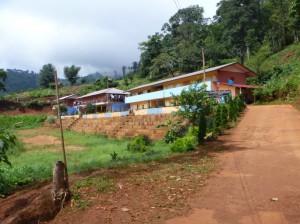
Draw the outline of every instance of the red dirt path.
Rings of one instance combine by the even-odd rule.
[[[234,129],[230,135],[221,137],[220,140],[232,150],[221,153],[217,156],[223,171],[211,178],[207,186],[201,194],[192,204],[192,210],[189,215],[172,219],[166,222],[168,224],[236,224],[281,224],[285,223],[294,224],[300,224],[300,112],[288,105],[282,105],[278,106],[254,106],[250,107],[246,115],[240,123],[237,128]]]

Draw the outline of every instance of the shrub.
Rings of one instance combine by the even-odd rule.
[[[240,114],[246,107],[245,100],[244,102],[244,97],[241,93],[239,96],[235,98],[236,102],[237,109]]]
[[[48,102],[40,101],[36,100],[32,100],[30,101],[25,105],[29,108],[34,109],[42,109],[44,106],[49,105],[51,104]]]
[[[162,127],[166,127],[168,128],[167,132],[165,136],[165,141],[166,143],[170,143],[174,142],[177,138],[182,137],[186,134],[188,127],[188,126],[183,124],[181,120],[175,120],[177,119],[173,117],[173,119],[167,119],[167,120],[166,124],[162,124],[157,126],[158,128]]]
[[[68,112],[67,111],[67,106],[65,104],[61,104],[63,105],[60,105],[60,110],[61,114],[64,113]]]
[[[192,136],[184,136],[186,137],[179,138],[173,143],[172,144],[170,148],[172,152],[185,152],[194,150],[197,143],[197,141],[196,137]]]
[[[255,89],[254,92],[255,95],[257,100],[260,101],[265,102],[269,102],[273,100],[290,100],[294,98],[297,94],[297,92],[299,88],[300,83],[300,79],[298,75],[294,74],[289,74],[289,71],[284,71],[281,75],[281,73],[278,74],[273,72],[270,79],[264,84],[264,88]]]
[[[229,123],[228,119],[229,113],[227,106],[228,105],[222,105],[221,109],[222,115],[221,113],[222,125],[225,129],[228,128],[228,121]]]
[[[66,105],[65,104],[61,104],[60,107],[60,111],[61,115],[65,115],[67,111],[68,110]],[[54,106],[55,109],[53,111],[55,116],[59,116],[58,115],[57,105]]]
[[[204,139],[206,135],[207,127],[205,114],[202,112],[201,111],[200,118],[198,126],[198,132],[197,139],[199,144],[203,144],[204,143]]]
[[[95,113],[96,107],[97,106],[93,105],[90,101],[88,104],[87,102],[86,109],[86,114],[91,114]]]
[[[50,124],[54,124],[56,119],[54,118],[56,117],[50,116],[47,118],[48,123]]]
[[[190,126],[188,129],[188,131],[186,135],[187,136],[192,136],[196,137],[197,136],[199,131],[199,127],[197,126]]]
[[[137,136],[127,145],[127,149],[128,151],[137,152],[145,152],[149,149],[148,146],[151,143],[148,137],[146,136]]]
[[[110,153],[111,159],[112,160],[114,161],[118,159],[118,153],[116,153],[115,151],[112,153]]]
[[[11,165],[9,161],[8,160],[7,153],[10,147],[11,147],[16,144],[16,136],[11,133],[3,131],[1,131],[0,134],[0,163],[3,162],[9,165]]]

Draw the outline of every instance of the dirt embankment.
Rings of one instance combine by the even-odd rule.
[[[6,101],[0,100],[0,114],[11,115],[15,115],[26,114],[30,115],[41,114],[53,115],[52,108],[52,106],[51,105],[39,106],[31,108],[27,106],[25,106],[26,104],[18,102],[10,101]]]

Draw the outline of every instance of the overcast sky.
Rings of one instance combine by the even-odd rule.
[[[138,49],[138,43],[147,40],[147,36],[160,31],[162,26],[173,15],[178,11],[177,6],[183,8],[197,4],[204,8],[206,18],[215,16],[216,5],[220,0],[94,0],[0,0],[0,68],[14,68],[38,72],[44,64],[51,63],[56,66],[60,77],[62,77],[64,66],[76,65],[82,67],[80,75],[86,75],[97,71],[102,72],[110,72],[117,70],[120,74],[122,65],[130,66],[133,61],[138,61],[140,53]]]

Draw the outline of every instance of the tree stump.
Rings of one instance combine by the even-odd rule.
[[[57,161],[53,169],[53,180],[51,193],[53,201],[56,206],[62,206],[65,200],[69,198],[70,195],[69,190],[67,187],[68,186],[65,181],[65,164],[61,161]]]

